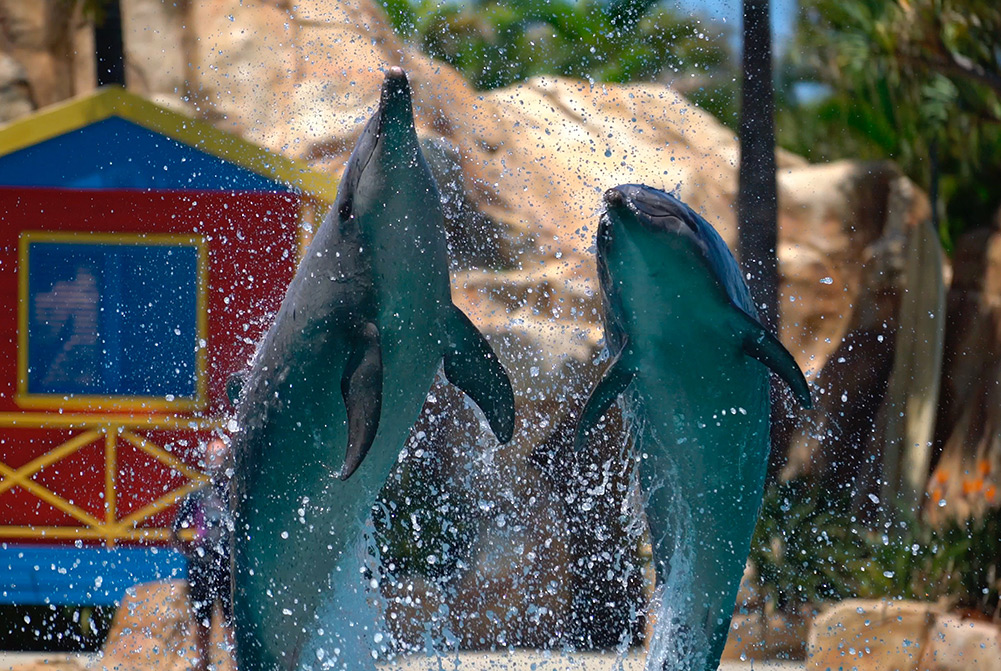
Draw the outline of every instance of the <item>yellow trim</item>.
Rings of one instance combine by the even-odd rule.
[[[28,388],[28,366],[29,246],[36,242],[73,244],[127,245],[142,246],[161,245],[194,247],[197,254],[196,317],[196,343],[208,340],[208,249],[203,237],[186,234],[152,234],[22,231],[19,239],[18,266],[18,294],[19,298],[18,323],[17,385],[14,400],[21,407],[32,409],[134,410],[147,412],[166,411],[195,411],[203,409],[208,403],[207,380],[207,347],[196,347],[195,365],[196,384],[194,397],[181,397],[169,400],[163,397],[112,395],[71,395],[31,393]]]
[[[176,425],[163,420],[152,426],[151,418],[140,418],[136,421],[113,416],[103,418],[82,416],[89,421],[76,424],[77,428],[87,425],[95,427],[71,437],[48,452],[14,470],[0,460],[0,493],[15,487],[19,487],[79,522],[82,526],[26,527],[0,525],[0,538],[102,539],[109,547],[122,540],[149,540],[164,541],[172,539],[172,530],[167,528],[139,529],[139,525],[208,483],[208,476],[182,462],[159,445],[128,430],[132,428],[161,428],[200,431],[216,428],[221,421],[216,420],[199,423],[175,418]],[[105,473],[104,488],[105,513],[102,521],[32,479],[33,475],[46,466],[54,464],[73,454],[81,448],[99,439],[104,438]],[[188,479],[186,483],[119,519],[117,500],[118,451],[120,437]],[[24,428],[68,428],[62,423],[51,425],[45,421],[45,416],[36,414],[30,421],[15,421],[6,425]],[[5,413],[0,420],[23,419],[27,416]],[[81,419],[62,415],[52,416],[59,419]]]
[[[90,526],[100,526],[101,522],[90,514],[43,486],[31,480],[24,480],[17,485],[59,510]],[[17,472],[0,462],[0,476],[7,478],[16,477]]]
[[[88,95],[47,107],[26,117],[0,127],[0,157],[114,116],[124,119],[272,180],[286,184],[306,195],[332,204],[336,198],[337,180],[329,175],[313,170],[303,163],[272,152],[208,124],[152,103],[117,86],[108,86]]]
[[[116,487],[117,471],[116,436],[113,427],[105,433],[105,489],[104,493],[105,513],[105,526],[114,526],[117,516],[117,502]],[[114,538],[109,538],[108,543],[109,548],[114,545]]]
[[[123,429],[120,436],[136,448],[159,461],[169,468],[178,472],[190,479],[199,479],[203,477],[201,473],[195,469],[191,468],[186,464],[172,455],[164,451],[157,445],[140,436]]]
[[[41,469],[58,461],[74,453],[83,447],[92,443],[101,436],[100,432],[91,430],[78,435],[63,443],[56,448],[44,454],[19,468],[14,472],[4,473],[5,478],[0,484],[0,494],[16,485],[23,485],[27,480]]]
[[[27,413],[11,412],[2,412],[0,416],[0,428],[102,428],[108,425],[123,426],[138,429],[180,430],[203,431],[220,430],[226,427],[227,419],[196,419],[187,417],[102,414]]]
[[[91,540],[106,540],[107,534],[103,529],[86,527],[20,527],[0,526],[0,538],[18,538],[66,540],[70,539]],[[173,536],[171,529],[162,528],[136,529],[120,529],[116,538],[119,542],[124,540],[133,541],[153,541],[164,542],[172,540]],[[189,539],[194,535],[188,530],[182,530],[179,535],[183,538]]]

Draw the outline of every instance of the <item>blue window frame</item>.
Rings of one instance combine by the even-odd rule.
[[[21,287],[19,402],[26,405],[90,406],[95,408],[129,406],[176,408],[200,407],[204,399],[205,355],[205,249],[201,238],[181,235],[138,236],[134,235],[22,233],[20,283]]]

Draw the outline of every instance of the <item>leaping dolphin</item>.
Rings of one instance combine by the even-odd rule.
[[[586,403],[575,438],[578,451],[613,402],[627,391],[625,410],[633,424],[634,446],[654,553],[658,587],[662,600],[646,668],[694,671],[714,671],[718,666],[761,502],[769,448],[769,368],[781,377],[805,407],[811,404],[808,385],[793,357],[758,321],[757,313],[737,263],[713,227],[676,197],[643,185],[622,185],[606,191],[597,234],[597,258],[604,313],[605,340],[612,361]]]
[[[451,300],[445,237],[439,192],[417,142],[408,78],[400,68],[392,68],[386,73],[377,110],[365,127],[348,162],[335,203],[306,252],[273,324],[261,342],[239,394],[235,454],[234,503],[237,524],[234,552],[234,598],[238,667],[243,671],[275,671],[320,664],[327,668],[371,669],[378,634],[365,625],[364,528],[377,497],[417,417],[442,359],[447,379],[467,393],[484,412],[495,435],[503,443],[511,438],[514,426],[514,403],[511,383],[489,344]]]

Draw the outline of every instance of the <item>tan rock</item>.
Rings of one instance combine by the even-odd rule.
[[[155,669],[159,671],[186,671],[193,667],[197,654],[195,649],[194,630],[184,581],[176,580],[140,584],[129,590],[115,614],[98,667],[103,671],[131,671],[135,669]],[[217,671],[233,671],[232,648],[232,633],[223,629],[218,608],[213,619],[210,649],[211,662]]]
[[[83,14],[83,3],[74,3],[68,6],[60,0],[38,0],[30,3],[19,0],[0,0],[0,51],[9,54],[25,68],[32,101],[38,107],[52,104],[93,88],[96,82],[92,28]]]
[[[879,475],[918,500],[928,466],[939,383],[939,368],[945,323],[943,253],[930,223],[928,199],[891,164],[843,163],[797,169],[782,178],[792,188],[781,190],[783,215],[780,237],[780,269],[790,301],[783,303],[783,337],[796,355],[809,354],[809,360],[799,362],[815,371],[814,392],[816,409],[792,436],[785,477],[815,474],[828,488],[850,491],[866,514],[883,493],[877,485]],[[877,454],[872,463],[889,466],[884,473],[863,472],[862,465]]]
[[[9,668],[9,671],[84,671],[89,667],[84,662],[77,658],[66,655],[46,655],[44,659],[17,665]],[[5,671],[8,667],[4,667]]]
[[[917,671],[921,658],[928,646],[929,637],[939,612],[933,604],[904,601],[851,599],[838,603],[816,617],[811,627],[807,648],[806,665],[807,671],[826,671],[836,669],[856,669],[860,671]]]
[[[26,71],[18,61],[8,54],[0,54],[0,123],[12,120],[31,112],[34,108],[31,98]]]
[[[124,42],[127,87],[133,92],[150,97],[156,102],[172,107],[181,107],[187,94],[188,63],[190,31],[184,30],[189,17],[185,10],[189,3],[169,3],[158,0],[121,0],[121,7]]]
[[[810,630],[811,618],[808,612],[790,614],[782,613],[765,614],[760,613],[736,614],[731,622],[727,643],[721,659],[727,661],[760,662],[777,659],[802,659],[805,653],[806,641]]]
[[[938,619],[931,631],[926,649],[921,659],[919,667],[920,671],[1001,671],[1001,627],[996,623],[966,620],[950,616],[943,616]]]

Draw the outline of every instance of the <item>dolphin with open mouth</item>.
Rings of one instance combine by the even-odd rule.
[[[409,82],[401,68],[390,68],[385,76],[378,108],[364,129],[346,167],[334,206],[307,249],[273,324],[262,341],[238,392],[233,496],[236,524],[234,547],[234,603],[238,667],[243,671],[270,671],[309,667],[370,669],[381,635],[364,622],[371,595],[364,569],[368,556],[364,530],[374,504],[422,407],[438,367],[482,409],[497,439],[507,443],[514,430],[514,398],[509,378],[486,340],[451,300],[446,245],[439,191],[417,143]]]
[[[761,502],[769,450],[769,370],[783,378],[804,407],[812,404],[806,380],[791,354],[762,325],[736,261],[713,227],[677,198],[645,185],[622,185],[606,191],[597,234],[597,260],[604,311],[605,339],[611,362],[586,403],[577,430],[576,447],[582,451],[587,433],[598,429],[602,415],[623,394],[650,528],[660,600],[647,668],[693,671],[716,670],[721,655]]]

